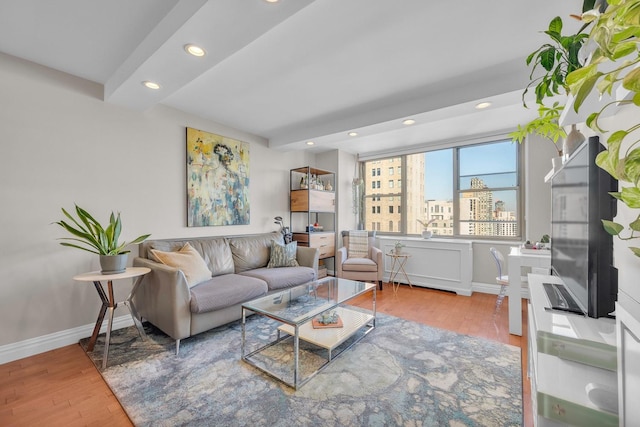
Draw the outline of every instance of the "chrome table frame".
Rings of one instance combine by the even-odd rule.
[[[372,283],[364,283],[365,289],[340,301],[332,301],[324,306],[309,318],[309,316],[299,316],[300,321],[271,313],[266,310],[258,310],[251,306],[252,301],[242,305],[242,360],[270,376],[297,390],[325,368],[334,360],[356,344],[375,329],[376,311],[376,293],[377,285]],[[369,320],[358,326],[345,338],[332,347],[322,347],[327,349],[328,353],[327,361],[316,370],[305,378],[301,378],[299,366],[300,358],[300,340],[306,340],[300,334],[300,328],[312,321],[313,317],[325,311],[335,309],[345,303],[368,292],[372,292],[372,308]],[[293,381],[289,382],[277,374],[254,362],[251,357],[289,338],[293,339]],[[277,321],[283,324],[277,330],[277,335],[276,339],[247,353],[246,326],[248,315],[257,314]],[[338,279],[331,276],[323,279],[259,298],[282,298],[288,295],[291,302],[291,292],[307,289],[309,294],[313,294],[317,299],[316,289],[324,283],[331,280],[347,281],[349,279]],[[338,347],[363,328],[367,328],[360,336],[347,346],[334,354],[333,349]],[[286,325],[292,328],[292,332],[280,333]]]

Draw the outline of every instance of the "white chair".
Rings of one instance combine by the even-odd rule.
[[[507,286],[509,285],[509,279],[508,275],[504,274],[505,270],[505,261],[503,255],[495,248],[491,246],[490,251],[495,261],[497,270],[496,282],[500,287],[500,291],[497,298],[495,308],[495,313],[499,312],[507,290]]]

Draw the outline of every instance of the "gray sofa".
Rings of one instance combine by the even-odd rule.
[[[299,267],[266,268],[270,258],[271,244],[274,240],[283,244],[282,234],[276,232],[255,235],[210,237],[143,241],[139,246],[139,256],[134,259],[133,266],[150,268],[151,272],[144,276],[133,300],[140,316],[176,340],[176,355],[179,351],[180,340],[241,318],[242,314],[241,304],[258,297],[317,279],[319,253],[318,248],[298,247],[296,257]],[[166,252],[177,251],[188,242],[201,255],[212,274],[212,278],[189,288],[183,271],[158,262],[150,249],[155,249]]]

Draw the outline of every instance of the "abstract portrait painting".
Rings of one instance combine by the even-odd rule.
[[[249,192],[249,144],[227,137],[187,127],[187,180],[188,210],[187,227],[238,225],[249,224],[250,215]]]

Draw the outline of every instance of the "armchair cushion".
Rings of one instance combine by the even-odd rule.
[[[197,251],[187,242],[179,251],[170,252],[166,252],[154,249],[150,249],[152,253],[161,263],[181,270],[187,281],[188,286],[192,287],[212,277],[211,272],[203,259]]]
[[[362,258],[367,257],[369,253],[368,242],[368,230],[349,230],[348,249],[348,258]]]
[[[373,272],[378,272],[378,265],[372,260],[368,258],[349,258],[342,264],[342,269],[345,271]]]

